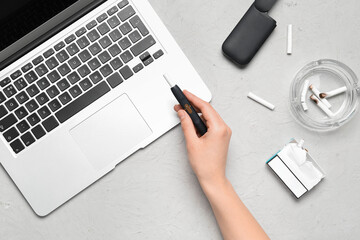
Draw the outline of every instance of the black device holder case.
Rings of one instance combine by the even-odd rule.
[[[240,65],[244,65],[248,64],[255,55],[260,48],[276,27],[276,21],[270,17],[267,13],[272,6],[261,5],[255,2],[249,9],[231,33],[228,37],[223,44],[222,49],[224,54],[229,58]]]

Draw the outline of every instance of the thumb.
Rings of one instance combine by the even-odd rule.
[[[184,134],[186,141],[189,142],[196,140],[198,137],[196,133],[196,130],[192,121],[189,115],[183,110],[179,110],[178,113],[178,117],[180,118],[181,124]]]

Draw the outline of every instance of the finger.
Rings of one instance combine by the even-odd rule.
[[[174,110],[177,112],[182,109],[181,105],[178,104],[174,106]]]
[[[183,110],[179,110],[178,113],[179,119],[180,117],[181,124],[184,134],[187,143],[191,144],[198,139],[194,125],[189,115]]]
[[[210,104],[204,101],[193,94],[186,90],[185,89],[184,93],[187,98],[195,108],[199,109],[206,121],[208,121],[210,125],[215,124],[219,124],[217,123],[223,122],[220,116]]]

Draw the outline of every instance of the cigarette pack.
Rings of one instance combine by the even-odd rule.
[[[325,173],[317,163],[311,156],[306,149],[303,148],[303,140],[299,144],[296,140],[292,139],[284,148],[267,161],[267,164],[273,171],[281,180],[294,195],[297,198],[299,198],[312,189],[325,177]]]

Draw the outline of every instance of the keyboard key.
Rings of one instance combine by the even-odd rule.
[[[118,11],[118,8],[115,6],[111,8],[107,11],[108,16],[109,15],[110,16],[114,14]]]
[[[94,29],[95,30],[93,30],[87,34],[87,36],[91,42],[93,42],[97,40],[99,37],[100,39],[100,36],[98,32]]]
[[[52,49],[50,49],[46,51],[43,55],[45,58],[48,58],[56,52]]]
[[[126,51],[120,55],[120,56],[124,63],[126,63],[132,60],[133,58],[132,54],[127,50],[128,51]]]
[[[120,75],[120,74],[116,72],[117,73],[115,73],[108,78],[107,77],[107,81],[112,88],[114,88],[123,82],[123,80]]]
[[[140,16],[134,16],[131,20],[130,18],[130,22],[133,27],[138,29],[142,35],[143,36],[145,36],[149,34],[149,31],[148,30],[144,24],[139,17]]]
[[[120,47],[116,44],[115,44],[111,46],[108,50],[113,57],[114,57],[121,53],[121,51]]]
[[[70,45],[66,48],[67,52],[71,55],[69,56],[72,56],[79,52],[79,50],[78,46],[74,43]]]
[[[17,129],[13,127],[3,134],[4,138],[8,141],[6,142],[10,142],[19,136],[19,132],[16,130]]]
[[[36,99],[40,106],[43,105],[49,101],[49,100],[48,96],[44,93],[39,94],[36,98]]]
[[[20,132],[20,133],[24,133],[26,131],[30,128],[29,124],[24,120],[22,121],[16,125],[16,126]]]
[[[112,43],[109,37],[107,36],[106,36],[101,39],[99,41],[100,44],[104,49],[111,45]]]
[[[24,73],[28,72],[33,66],[31,63],[29,63],[27,64],[20,69],[24,72],[22,73]]]
[[[98,16],[96,20],[100,23],[107,19],[108,17],[106,13],[101,14],[99,17]]]
[[[89,67],[93,70],[94,70],[101,66],[101,64],[97,58],[96,57],[94,58],[88,62]]]
[[[46,91],[50,98],[53,98],[60,94],[60,92],[55,85],[53,86],[52,86],[48,89]]]
[[[125,35],[129,33],[131,30],[132,32],[132,28],[128,22],[125,23],[119,27],[119,28],[123,35]]]
[[[110,18],[107,22],[111,28],[114,28],[120,24],[120,21],[117,16],[114,16]]]
[[[57,83],[57,85],[61,92],[62,91],[63,91],[70,87],[70,85],[66,79],[63,79]]]
[[[6,99],[5,95],[1,92],[0,93],[0,103],[3,103]]]
[[[135,11],[132,6],[128,5],[130,6],[128,6],[122,10],[117,14],[120,19],[124,22],[125,21],[129,18],[135,14]]]
[[[64,64],[59,67],[58,70],[62,76],[65,76],[66,75],[71,71],[69,67],[65,62]]]
[[[44,119],[50,115],[51,113],[48,107],[45,106],[40,109],[38,111],[39,116],[43,119]]]
[[[68,63],[72,69],[76,69],[77,67],[81,65],[81,62],[77,56],[74,57],[68,61]]]
[[[87,31],[85,27],[82,27],[82,28],[75,32],[75,34],[78,38],[79,37],[86,33],[86,31]]]
[[[105,81],[103,81],[85,93],[77,99],[76,99],[68,105],[61,109],[55,114],[58,120],[62,123],[69,119],[76,114],[104,95],[111,90],[110,89],[110,88]]]
[[[54,83],[60,79],[60,77],[59,73],[55,70],[51,72],[47,75],[47,78],[51,81],[49,82]]]
[[[103,51],[102,53],[98,55],[99,60],[103,63],[105,63],[111,59],[111,58],[110,54],[106,51]]]
[[[153,62],[154,60],[151,56],[149,57],[144,61],[143,62],[145,66],[147,66]]]
[[[11,146],[11,147],[16,154],[17,154],[24,150],[25,148],[21,141],[18,139],[17,139],[9,145]]]
[[[80,76],[75,72],[73,72],[67,76],[68,81],[72,84],[74,84],[79,81],[80,81]]]
[[[129,35],[130,40],[134,43],[138,42],[142,37],[141,37],[140,33],[136,30],[131,33]]]
[[[83,51],[78,55],[83,63],[90,59],[91,57],[91,55],[88,50],[85,50]]]
[[[31,100],[25,104],[25,106],[30,113],[34,111],[39,108],[39,106],[36,102],[36,101],[32,99],[33,100]]]
[[[87,78],[83,80],[79,83],[79,84],[83,91],[86,91],[92,87],[92,85],[89,79]]]
[[[59,126],[59,124],[55,118],[56,117],[51,116],[42,123],[43,127],[45,128],[47,132],[51,132],[53,130],[58,126]]]
[[[27,85],[26,81],[22,78],[19,79],[14,82],[15,87],[19,90],[19,91],[26,87]]]
[[[65,48],[65,43],[64,42],[60,42],[54,46],[54,49],[57,51],[61,50],[64,46]]]
[[[32,85],[26,89],[26,90],[30,97],[32,97],[38,94],[40,91],[36,85],[34,84]]]
[[[35,65],[37,65],[41,63],[44,59],[42,56],[40,56],[36,58],[31,62]]]
[[[118,43],[123,50],[124,50],[131,46],[131,43],[127,37],[126,37],[122,39],[118,42]]]
[[[52,111],[54,112],[61,108],[61,106],[60,102],[56,99],[55,99],[51,101],[48,105],[51,110]]]
[[[139,64],[134,67],[133,70],[135,73],[136,73],[142,70],[144,67],[140,62]]]
[[[101,33],[99,34],[103,35],[110,31],[110,29],[106,22],[103,23],[97,27],[97,30]]]
[[[21,140],[23,141],[26,146],[29,146],[35,142],[35,138],[32,136],[30,132],[25,133],[22,137],[21,135]]]
[[[89,31],[90,30],[96,26],[97,24],[98,23],[94,20],[92,21],[86,25],[86,27]]]
[[[20,120],[27,116],[28,114],[28,113],[24,107],[21,107],[19,108],[14,112],[18,119]]]
[[[37,84],[41,90],[43,90],[47,88],[49,85],[50,87],[50,82],[45,78],[41,78],[41,79],[37,81]]]
[[[110,60],[110,64],[114,70],[116,70],[123,66],[123,64],[121,60],[117,57],[111,61]]]
[[[132,76],[133,76],[133,73],[129,67],[130,66],[126,66],[124,67],[120,70],[120,72],[121,74],[125,80],[126,80]]]
[[[122,36],[122,35],[118,29],[113,30],[111,33],[109,33],[110,38],[115,42],[121,38]]]
[[[125,7],[125,6],[129,4],[128,0],[122,0],[119,4],[118,2],[118,7],[121,9]]]
[[[37,114],[35,113],[34,113],[28,117],[27,120],[29,122],[31,126],[33,126],[40,122],[41,120]]]
[[[69,93],[66,92],[61,95],[59,97],[60,102],[64,105],[65,105],[70,102],[72,98],[71,97],[69,94]]]
[[[109,65],[107,64],[101,68],[100,67],[100,71],[104,77],[106,77],[112,73],[113,71]]]
[[[4,118],[0,120],[0,132],[2,132],[6,130],[17,122],[17,120],[14,114],[11,114],[9,115]]]
[[[1,105],[0,108],[0,119],[4,117],[4,115],[5,117],[8,112],[5,107]]]
[[[103,79],[101,75],[97,70],[96,72],[95,72],[88,77],[91,79],[91,80],[93,84],[97,84],[99,82]]]
[[[63,50],[62,51],[56,54],[56,57],[59,61],[61,63],[65,61],[69,58],[69,55],[65,52],[67,51]]]
[[[10,75],[12,76],[10,76],[12,80],[14,80],[20,77],[22,74],[20,70],[18,70],[12,74]]]
[[[153,54],[153,57],[156,59],[161,58],[159,57],[163,56],[164,53],[161,49],[159,50]]]
[[[8,77],[0,81],[0,86],[3,87],[4,87],[11,82],[11,79]]]
[[[97,43],[95,43],[89,47],[89,49],[93,56],[94,56],[100,52],[101,50],[101,48],[99,44]]]
[[[40,77],[46,74],[48,71],[47,67],[43,64],[39,65],[39,66],[35,68],[35,70],[39,77]]]
[[[27,95],[25,91],[23,91],[21,92],[15,96],[16,100],[21,104],[25,103],[28,99],[29,101],[29,96]]]
[[[77,86],[72,87],[69,91],[72,97],[75,98],[79,96],[82,92],[80,88],[78,87],[80,86],[75,85]]]
[[[73,34],[71,35],[65,39],[65,42],[68,44],[75,40],[76,38],[77,37]]]
[[[13,98],[11,99],[6,102],[5,101],[5,105],[10,112],[19,106],[15,99]]]
[[[52,57],[45,62],[48,68],[51,70],[58,66],[59,64],[59,63],[56,59],[55,57]]]
[[[84,77],[88,75],[88,73],[89,75],[91,71],[90,70],[87,66],[88,65],[84,65],[82,66],[77,70],[81,77]]]
[[[34,71],[30,71],[30,72],[24,75],[25,78],[29,84],[30,84],[36,80],[38,79],[38,78]]]
[[[136,56],[137,56],[143,52],[145,51],[156,43],[155,39],[150,35],[149,36],[145,38],[132,47],[131,48],[132,53]]]
[[[39,139],[45,135],[46,135],[46,133],[44,129],[43,129],[41,125],[38,125],[31,130],[31,131],[34,135],[37,138],[35,139]]]
[[[14,93],[15,95],[17,91],[16,90],[14,87],[15,86],[10,85],[8,86],[7,87],[3,89],[3,91],[8,98],[14,95]]]
[[[89,45],[90,43],[88,39],[84,36],[78,40],[77,39],[77,43],[81,49],[83,49]]]

